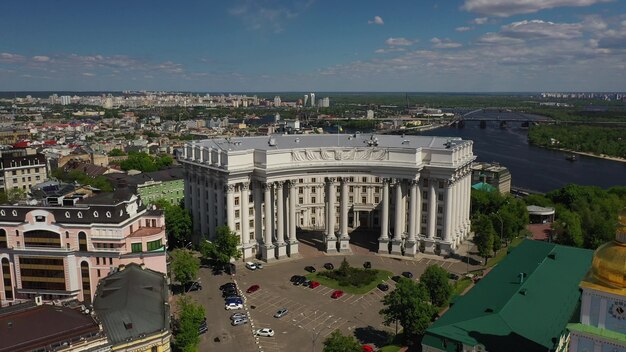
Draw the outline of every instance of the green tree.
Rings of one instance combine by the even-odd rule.
[[[131,152],[126,160],[124,160],[120,163],[120,167],[125,171],[132,170],[138,170],[144,172],[148,172],[157,171],[161,169],[165,168],[169,166],[173,163],[173,158],[167,155],[154,157],[146,153],[142,152]]]
[[[356,339],[352,336],[347,336],[342,334],[339,330],[334,330],[324,341],[324,352],[361,352],[362,348]]]
[[[168,237],[168,242],[171,247],[179,247],[184,246],[191,241],[192,227],[192,219],[190,213],[185,209],[179,205],[170,204],[166,199],[158,199],[153,204],[164,210],[165,221],[166,225],[166,233]]]
[[[580,217],[575,213],[562,208],[558,209],[558,216],[555,222],[552,223],[552,230],[556,235],[555,242],[560,244],[578,247],[582,247],[584,243],[582,230],[581,227]]]
[[[179,282],[184,286],[187,284],[196,280],[200,267],[200,262],[198,258],[194,256],[191,251],[184,249],[176,249],[171,254],[172,258],[171,267],[175,280]]]
[[[123,150],[116,148],[114,149],[112,149],[108,154],[108,156],[114,157],[119,156],[125,156],[126,154]]]
[[[482,214],[478,214],[472,222],[472,229],[474,232],[474,242],[479,250],[479,255],[485,259],[485,263],[486,265],[487,258],[491,256],[493,252],[494,242],[496,235],[492,222],[488,216]]]
[[[398,322],[403,327],[404,333],[404,337],[408,343],[415,340],[418,335],[422,334],[429,325],[433,317],[436,312],[436,308],[430,303],[430,297],[428,291],[424,285],[402,277],[392,292],[384,297],[382,301],[384,308],[379,312],[383,317],[386,326],[396,323],[396,334]]]
[[[451,296],[452,292],[452,286],[449,282],[447,271],[438,265],[430,265],[420,277],[420,281],[428,291],[432,304],[439,307],[443,307],[447,303]]]
[[[204,258],[213,260],[219,264],[224,265],[228,264],[232,258],[237,259],[241,258],[242,254],[238,248],[239,242],[239,237],[226,226],[221,226],[216,229],[216,238],[211,242],[205,241],[200,245],[200,250]]]
[[[203,307],[194,301],[188,296],[181,296],[177,303],[179,310],[177,331],[175,335],[175,344],[178,349],[186,352],[197,351],[197,348],[200,341],[199,331],[199,327],[205,319],[205,311]]]

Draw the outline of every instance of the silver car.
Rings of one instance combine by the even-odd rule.
[[[287,314],[288,313],[288,309],[284,308],[280,309],[274,314],[275,319],[276,318],[281,318]]]
[[[230,318],[231,320],[235,320],[245,318],[247,318],[247,315],[244,313],[238,312],[233,314],[232,314]]]
[[[246,324],[248,323],[248,319],[247,317],[243,317],[245,318],[236,319],[231,322],[232,327],[233,326],[236,326]]]

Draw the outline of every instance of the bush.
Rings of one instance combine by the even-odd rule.
[[[344,260],[338,269],[321,272],[319,275],[335,280],[339,283],[340,286],[347,286],[362,287],[371,283],[376,280],[377,274],[377,270],[369,270],[351,267],[350,267],[344,257]]]

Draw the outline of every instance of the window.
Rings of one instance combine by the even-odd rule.
[[[367,182],[367,177],[362,177],[362,182],[365,183]]]
[[[46,217],[44,216],[35,216],[35,221],[38,222],[44,222],[46,221]]]
[[[444,189],[444,183],[443,181],[439,181],[438,186],[438,188],[442,189],[443,187]]]
[[[159,239],[158,240],[147,242],[147,250],[150,251],[158,250],[162,248],[162,241],[163,240]]]
[[[113,260],[112,259],[114,258],[110,257],[109,260],[109,265],[112,265],[113,264]]]
[[[111,218],[111,212],[109,211],[107,211],[105,215],[106,215],[107,218]]]
[[[131,246],[131,252],[134,253],[138,253],[142,252],[142,243],[132,243]]]
[[[299,204],[303,204],[303,197],[299,197]]]
[[[311,201],[312,203],[316,203],[316,197],[311,197]]]
[[[303,194],[303,189],[301,186],[299,189],[298,187],[298,192],[299,194]]]
[[[310,182],[315,183],[316,182],[316,178],[312,178],[312,181]]]
[[[78,212],[77,215],[79,219],[82,219],[83,217],[82,212]]]
[[[366,197],[362,197],[361,199],[361,203],[365,204],[366,202],[367,204],[367,198]]]
[[[311,191],[312,194],[316,194],[316,192],[317,188],[315,187],[313,187]]]
[[[36,181],[40,181],[40,176],[38,175],[36,175]]]
[[[100,265],[100,258],[98,257],[96,257],[96,265]]]
[[[349,198],[349,203],[353,203],[354,202],[354,198],[355,197],[351,196]]]
[[[422,194],[423,199],[427,199],[428,197],[428,193],[427,191],[423,191]]]
[[[362,192],[367,192],[367,187],[366,186],[362,186],[361,189]]]
[[[439,193],[438,195],[438,199],[439,201],[443,201],[443,193]]]
[[[1,216],[5,216],[6,214],[5,210],[0,210],[0,214]]]
[[[349,192],[354,192],[354,187],[353,186],[349,186]]]
[[[239,205],[239,197],[235,197],[234,199],[234,203],[235,205]]]
[[[68,218],[70,218],[70,212],[68,211],[65,212],[65,217]]]
[[[239,218],[240,216],[240,211],[239,210],[235,210],[235,218]]]
[[[13,216],[17,216],[17,211],[15,210],[13,210],[12,213]]]
[[[99,269],[97,269],[97,276],[100,277],[101,277],[101,270]]]
[[[94,211],[93,214],[94,218],[98,218],[99,215],[97,211]]]
[[[440,206],[438,206],[437,211],[438,214],[442,214],[443,212],[443,208]]]
[[[349,177],[349,182],[353,183],[354,181],[354,177]]]
[[[378,177],[376,177],[375,180],[376,183],[380,182],[380,178]]]
[[[240,223],[236,223],[235,226],[235,230],[238,231],[240,230]]]
[[[380,199],[379,197],[375,197],[374,200],[375,200],[374,203],[379,203]]]

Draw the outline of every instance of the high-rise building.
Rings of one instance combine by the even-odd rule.
[[[329,107],[330,103],[329,97],[323,97],[325,98],[321,99],[321,103],[320,107],[327,108]]]
[[[60,97],[61,103],[61,105],[67,105],[71,104],[71,97],[66,95]]]
[[[310,93],[310,95],[311,107],[315,107],[316,102],[315,97],[315,93]]]
[[[306,106],[309,96],[306,94],[304,95],[303,106]]]
[[[275,96],[274,99],[274,106],[278,107],[281,106],[281,100],[280,96]]]

